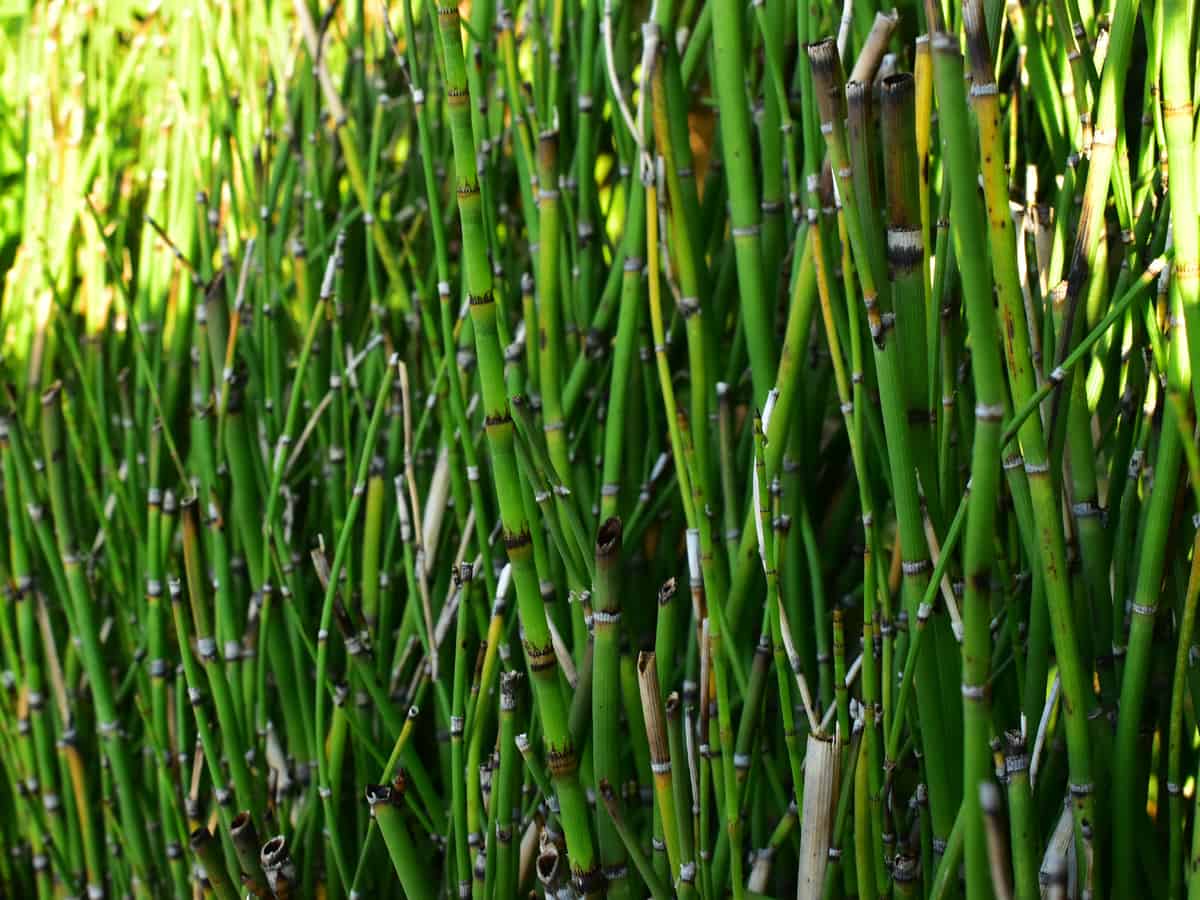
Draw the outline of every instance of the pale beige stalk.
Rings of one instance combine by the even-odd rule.
[[[802,817],[802,827],[796,900],[818,900],[822,897],[829,854],[840,755],[840,740],[819,734],[810,734],[807,740]]]

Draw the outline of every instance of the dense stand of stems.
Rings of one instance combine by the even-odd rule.
[[[944,898],[1200,896],[1195,614],[1200,585],[1200,454],[1196,448],[1200,306],[1195,117],[1197,18],[1193,0],[878,2],[533,0],[520,3],[158,4],[17,4],[0,21],[0,424],[0,894],[6,896],[427,897]]]

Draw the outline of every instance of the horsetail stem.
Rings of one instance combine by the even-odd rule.
[[[0,895],[365,896],[944,897],[1165,896],[1199,891],[1192,708],[1196,545],[1197,258],[1191,6],[1180,3],[845,3],[558,0],[510,5],[162,3],[145,15],[126,5],[19,4],[0,28],[0,182],[0,507],[0,811]]]

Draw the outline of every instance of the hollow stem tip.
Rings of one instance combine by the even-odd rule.
[[[833,38],[827,38],[808,45],[807,51],[817,93],[817,98],[822,122],[835,122],[845,119],[844,110],[845,100],[842,85],[846,82],[836,42]]]
[[[261,848],[260,861],[270,887],[278,898],[289,896],[291,887],[296,882],[296,867],[290,855],[285,836],[279,835],[267,841]]]
[[[600,526],[596,541],[595,554],[598,561],[602,559],[611,559],[619,555],[622,547],[623,533],[623,527],[622,520],[618,517],[614,516],[605,520]]]
[[[205,876],[212,894],[220,900],[236,900],[237,894],[225,868],[219,845],[208,828],[202,826],[195,829],[190,835],[189,844],[204,871]]]

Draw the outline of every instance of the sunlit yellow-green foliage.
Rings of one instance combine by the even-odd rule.
[[[8,0],[0,8],[0,272],[4,277],[0,313],[0,334],[9,363],[35,362],[54,340],[46,325],[52,304],[58,303],[83,320],[86,333],[129,326],[127,295],[137,318],[156,317],[167,309],[167,327],[192,307],[194,286],[150,222],[150,218],[196,263],[196,194],[205,191],[218,206],[232,253],[250,233],[260,203],[246,174],[256,163],[253,150],[269,128],[280,133],[286,112],[278,96],[270,109],[265,101],[269,83],[286,84],[294,79],[301,38],[288,3],[193,0],[74,2],[66,0],[39,3]],[[329,40],[327,64],[339,70],[347,55],[344,41]],[[216,172],[228,166],[233,178],[215,193]],[[117,259],[108,259],[106,248],[121,248]]]

